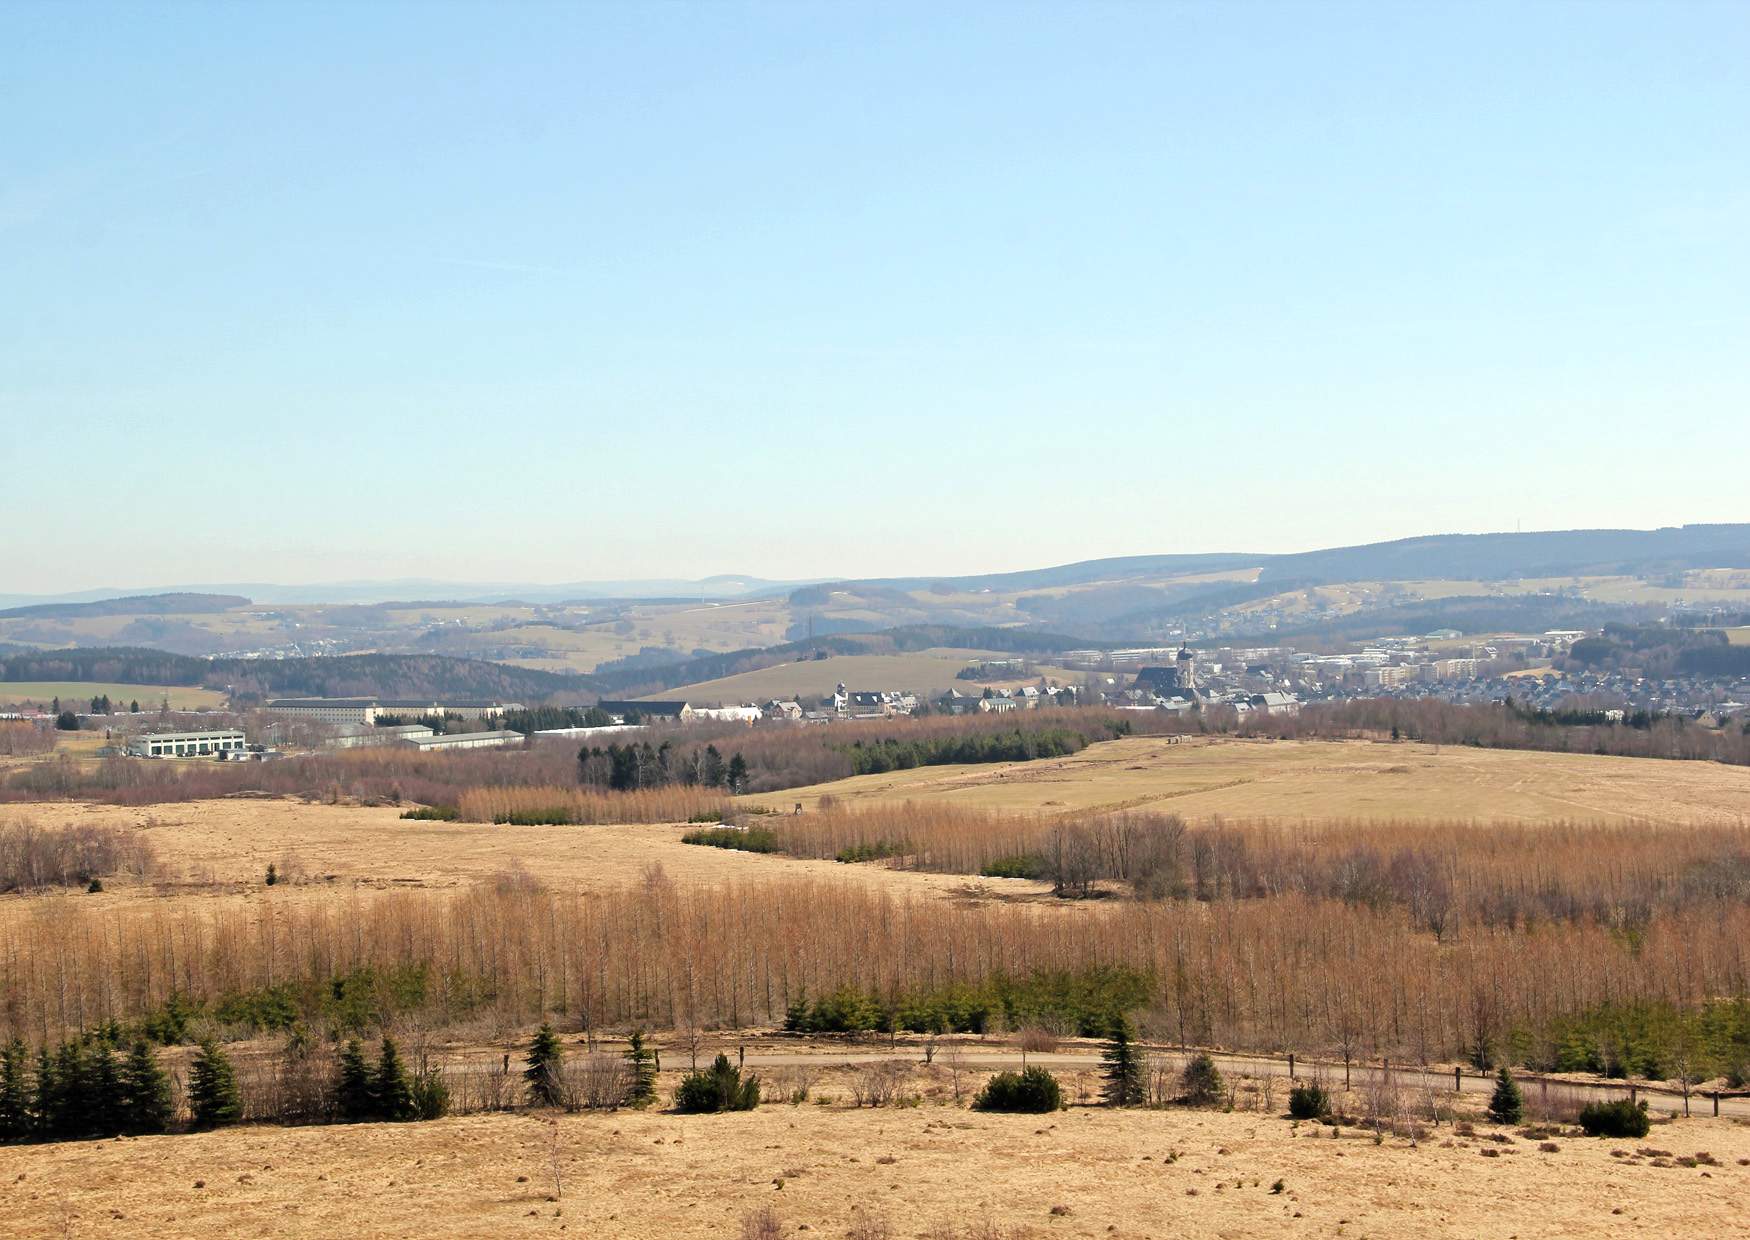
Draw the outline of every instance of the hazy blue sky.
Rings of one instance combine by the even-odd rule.
[[[794,576],[998,570],[1114,554],[1230,549],[1289,550],[1430,532],[1750,520],[1750,4],[1012,5],[114,5],[9,2],[0,6],[0,469],[10,516],[0,537],[0,593],[202,581],[405,576],[544,580],[737,572]]]

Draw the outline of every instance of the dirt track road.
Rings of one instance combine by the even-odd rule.
[[[1593,1100],[1615,1100],[1631,1096],[1646,1100],[1654,1113],[1683,1115],[1682,1094],[1663,1086],[1637,1083],[1594,1083],[1528,1073],[1515,1076],[1527,1101],[1534,1104],[1545,1089],[1557,1089]],[[925,1054],[913,1043],[886,1051],[879,1049],[809,1053],[757,1052],[744,1056],[748,1068],[852,1065],[898,1059],[922,1063]],[[1398,1088],[1485,1096],[1493,1094],[1494,1074],[1466,1070],[1456,1079],[1453,1071],[1391,1065],[1388,1072]],[[1211,1053],[1223,1073],[1288,1076],[1290,1066],[1285,1058]],[[939,1063],[947,1048],[958,1047],[962,1065],[974,1069],[1019,1068],[1023,1062],[1019,1050],[968,1050],[957,1044],[948,1044],[936,1054]],[[1056,1070],[1098,1071],[1101,1059],[1095,1053],[1047,1052],[1026,1055],[1026,1063]],[[1343,1064],[1298,1059],[1294,1068],[1297,1079],[1310,1079],[1317,1073],[1334,1085],[1344,1080]],[[1750,1119],[1750,1095],[1721,1094],[1717,1113],[1723,1117]],[[1375,1084],[1382,1070],[1379,1066],[1353,1063],[1348,1076],[1355,1090]],[[1689,1103],[1692,1115],[1714,1114],[1712,1095],[1692,1091]],[[1185,1054],[1173,1048],[1138,1046],[1142,1054],[1183,1058]]]

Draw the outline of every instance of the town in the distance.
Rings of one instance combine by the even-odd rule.
[[[468,598],[449,601],[346,600],[255,602],[243,596],[182,592],[17,603],[0,612],[0,717],[103,734],[99,755],[267,760],[304,750],[393,744],[429,751],[599,738],[691,723],[808,724],[1093,706],[1184,717],[1223,731],[1254,717],[1295,716],[1306,704],[1380,699],[1499,705],[1564,721],[1644,730],[1657,720],[1702,731],[1750,727],[1750,557],[1737,550],[1750,526],[1695,526],[1669,530],[1434,538],[1285,557],[1169,556],[1082,564],[989,578],[790,584],[724,578],[698,597]]]

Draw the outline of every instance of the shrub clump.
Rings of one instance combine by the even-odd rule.
[[[1330,1113],[1330,1099],[1327,1091],[1319,1084],[1310,1082],[1293,1087],[1289,1096],[1289,1115],[1296,1120],[1321,1120]]]
[[[1221,1096],[1224,1086],[1223,1079],[1212,1058],[1206,1053],[1199,1053],[1188,1062],[1181,1076],[1181,1097],[1189,1105],[1210,1105]]]
[[[755,828],[715,827],[687,832],[682,837],[682,843],[766,854],[782,852],[776,833],[766,828]]]
[[[743,1111],[755,1109],[760,1103],[760,1089],[757,1076],[742,1077],[740,1070],[731,1065],[726,1055],[719,1054],[709,1069],[689,1074],[681,1082],[675,1093],[675,1110],[685,1113],[714,1113],[728,1111]]]
[[[1016,1113],[1043,1113],[1058,1110],[1062,1104],[1061,1088],[1055,1078],[1043,1068],[1029,1067],[1019,1073],[1005,1072],[995,1074],[987,1081],[973,1102],[973,1109],[981,1111]]]
[[[1637,1105],[1626,1100],[1609,1102],[1589,1103],[1580,1110],[1578,1120],[1580,1127],[1588,1136],[1630,1138],[1644,1137],[1650,1130],[1650,1123],[1644,1103]]]
[[[1030,853],[998,858],[986,863],[980,871],[980,877],[1039,880],[1047,877],[1048,869],[1043,858]]]
[[[835,861],[842,864],[853,864],[886,859],[901,855],[906,851],[904,845],[884,840],[875,842],[853,845],[839,850],[835,855]]]
[[[458,807],[451,805],[419,806],[403,812],[399,817],[403,820],[428,821],[456,821],[460,818]]]

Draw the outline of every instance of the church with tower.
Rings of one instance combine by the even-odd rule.
[[[1181,646],[1172,664],[1143,667],[1138,673],[1133,687],[1153,694],[1164,699],[1200,702],[1204,699],[1197,689],[1195,654],[1186,646]]]

